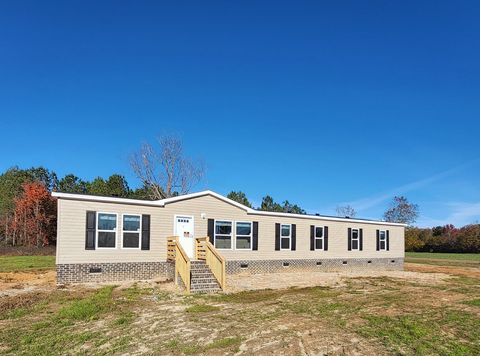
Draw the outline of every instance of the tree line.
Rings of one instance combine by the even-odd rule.
[[[286,200],[281,203],[275,202],[273,198],[269,195],[265,195],[262,199],[261,205],[255,209],[259,210],[275,212],[280,212],[298,214],[306,214],[306,211],[296,204],[293,204]],[[230,199],[240,203],[246,206],[251,208],[253,207],[249,200],[244,192],[240,191],[231,191],[226,197]]]
[[[480,224],[471,224],[458,228],[450,224],[431,228],[424,228],[410,227],[406,229],[405,236],[405,250],[413,252],[439,252],[462,253],[480,253]]]

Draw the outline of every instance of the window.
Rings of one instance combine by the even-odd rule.
[[[290,249],[291,239],[291,224],[285,225],[282,224],[280,228],[281,233],[280,234],[280,244],[281,250],[288,250]]]
[[[123,243],[122,244],[123,248],[140,248],[140,242],[141,220],[141,215],[123,215],[122,224],[123,233],[122,238]]]
[[[352,250],[359,250],[359,230],[357,229],[352,229],[351,236],[351,244]]]
[[[115,248],[116,246],[117,217],[117,214],[103,213],[98,213],[97,218],[97,244],[98,248]]]
[[[323,250],[324,246],[323,245],[323,227],[315,227],[315,249],[318,250]]]
[[[232,221],[215,221],[215,234],[214,239],[215,243],[215,247],[219,249],[232,249]]]
[[[236,249],[251,249],[252,247],[252,223],[250,222],[236,222]]]
[[[380,231],[379,234],[380,251],[381,250],[386,250],[386,231]]]

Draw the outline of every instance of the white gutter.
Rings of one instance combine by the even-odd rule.
[[[163,207],[163,205],[158,201],[153,201],[134,199],[101,196],[89,195],[68,193],[52,192],[52,196],[57,198],[74,200],[89,201],[95,202],[116,203],[120,203],[138,205],[150,206]]]
[[[299,214],[288,213],[276,212],[262,211],[251,209],[246,213],[253,215],[277,216],[289,218],[295,218],[308,219],[329,221],[348,222],[355,223],[370,224],[381,225],[394,226],[407,227],[408,225],[406,224],[389,222],[377,220],[367,220],[347,218],[322,216]]]

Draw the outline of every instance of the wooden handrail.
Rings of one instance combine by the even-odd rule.
[[[169,236],[171,237],[167,237],[167,261],[175,262],[175,249],[176,241],[177,237],[175,236]]]
[[[181,246],[179,242],[179,238],[176,236],[175,243],[175,281],[178,286],[178,274],[181,277],[186,289],[186,293],[190,293],[190,278],[191,264],[190,260],[185,252]]]
[[[207,237],[196,238],[196,255],[197,259],[204,259],[217,280],[222,290],[225,290],[226,284],[226,264],[225,260],[210,242]],[[202,249],[203,246],[204,252]]]

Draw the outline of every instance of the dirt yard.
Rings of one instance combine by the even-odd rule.
[[[51,270],[0,273],[0,354],[67,354],[77,353],[100,354],[298,354],[307,355],[330,354],[364,355],[409,354],[451,354],[480,355],[480,268],[411,264],[406,264],[406,272],[386,272],[382,274],[326,273],[299,274],[295,273],[277,274],[273,282],[261,275],[246,277],[231,277],[229,281],[232,286],[228,294],[187,296],[177,290],[173,283],[127,283],[115,286],[76,286],[60,289],[55,286],[55,273]],[[262,290],[242,291],[253,286]]]

